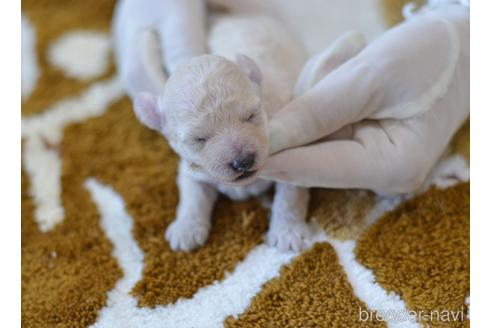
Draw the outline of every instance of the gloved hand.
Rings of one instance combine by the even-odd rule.
[[[162,89],[166,81],[166,73],[171,74],[180,63],[193,57],[206,53],[206,29],[205,25],[206,7],[206,0],[119,0],[114,12],[113,30],[115,45],[115,50],[119,74],[128,93],[132,96],[142,91],[157,93]]]
[[[427,7],[403,23],[387,32],[365,48],[359,38],[353,35],[344,36],[332,47],[308,61],[299,78],[296,90],[300,95],[272,118],[269,124],[271,151],[272,155],[262,171],[261,177],[307,187],[348,188],[362,188],[388,194],[412,192],[416,191],[445,150],[453,135],[469,116],[469,8],[459,5],[443,5],[433,8]]]

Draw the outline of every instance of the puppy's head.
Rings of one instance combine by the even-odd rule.
[[[195,58],[177,68],[166,84],[164,92],[158,97],[144,93],[137,96],[134,101],[134,109],[139,120],[147,126],[160,132],[166,136],[174,150],[196,170],[202,171],[223,182],[233,184],[246,184],[253,180],[264,163],[268,153],[267,128],[266,115],[262,108],[261,99],[261,74],[255,63],[246,56],[239,55],[234,63],[222,57],[213,55],[203,55]]]

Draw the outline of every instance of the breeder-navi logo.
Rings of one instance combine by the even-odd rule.
[[[411,310],[409,311],[403,310],[395,311],[397,310],[379,311],[368,311],[359,307],[359,320],[364,322],[373,321],[398,322],[418,322],[424,324],[434,322],[449,322],[464,321],[466,317],[466,313],[464,308],[454,311],[449,310],[433,311],[415,311]]]

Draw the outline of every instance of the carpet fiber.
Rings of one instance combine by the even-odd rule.
[[[204,247],[192,253],[172,252],[164,239],[164,231],[174,217],[178,196],[175,180],[178,159],[162,137],[139,124],[135,118],[130,103],[115,76],[109,32],[114,1],[23,0],[22,145],[22,326],[27,327],[315,327],[417,327],[428,323],[434,327],[469,327],[469,183],[436,173],[447,188],[441,183],[413,197],[384,198],[366,191],[312,190],[309,218],[315,235],[312,247],[301,253],[282,253],[263,244],[263,236],[268,226],[268,211],[258,199],[237,203],[221,197],[216,205],[210,238]],[[469,160],[469,123],[456,136],[444,163],[466,171]],[[389,25],[397,22],[402,1],[385,0],[379,3]]]

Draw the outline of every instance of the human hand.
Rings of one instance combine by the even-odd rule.
[[[182,62],[206,53],[205,19],[206,11],[205,0],[147,0],[143,2],[138,0],[119,0],[114,15],[113,29],[115,48],[119,74],[128,93],[133,96],[142,91],[158,94],[162,89],[166,81],[166,74],[172,74],[178,65]]]
[[[328,50],[308,62],[299,78],[298,92],[303,93],[273,117],[270,124],[271,157],[262,171],[261,177],[307,187],[350,188],[363,188],[385,193],[402,193],[416,191],[446,148],[455,131],[459,128],[469,115],[469,9],[458,5],[447,5],[424,10],[409,20],[391,30],[362,50],[362,44],[352,36],[338,41],[338,46]]]

